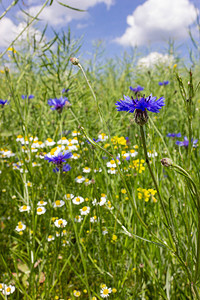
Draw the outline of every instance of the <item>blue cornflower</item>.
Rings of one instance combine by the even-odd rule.
[[[24,100],[27,99],[27,95],[23,95],[20,97]],[[34,95],[29,95],[28,97],[28,101],[29,100],[34,98]]]
[[[135,113],[135,122],[140,125],[144,125],[148,120],[148,115],[146,110],[151,111],[149,112],[159,113],[159,110],[165,105],[164,100],[164,98],[162,97],[156,101],[156,97],[152,97],[152,93],[149,97],[145,98],[144,96],[139,98],[133,99],[133,97],[130,98],[129,96],[124,96],[124,100],[116,101],[118,102],[114,104],[117,106],[117,110],[120,111],[126,111],[132,113],[136,112]]]
[[[2,109],[5,105],[9,104],[8,100],[4,100],[0,99],[0,104],[2,107]]]
[[[165,81],[157,83],[161,86],[165,85],[163,86],[165,86],[169,84],[169,81]]]
[[[66,88],[63,88],[62,93],[67,93],[69,90],[69,88],[65,89]]]
[[[139,92],[144,90],[144,88],[138,85],[136,88],[134,88],[131,86],[130,85],[130,90],[134,92],[135,94]]]
[[[48,101],[48,105],[52,106],[51,108],[52,110],[56,110],[60,113],[61,113],[66,103],[69,103],[69,101],[67,97],[60,97],[62,98],[58,98],[50,99]]]
[[[70,170],[71,168],[69,164],[63,165],[63,164],[66,160],[72,157],[72,153],[67,151],[63,152],[60,152],[55,155],[49,156],[51,155],[45,155],[44,158],[46,160],[48,160],[48,162],[52,162],[56,166],[54,170],[54,172],[59,172],[57,171],[61,170],[65,172]]]
[[[189,141],[187,137],[185,135],[184,140],[185,141],[176,141],[176,144],[179,146],[185,146],[183,147],[187,148],[189,144]],[[194,142],[192,138],[191,140],[192,144],[193,147],[197,147],[197,145],[198,139],[195,139]]]
[[[176,133],[178,134],[174,133],[169,133],[168,132],[167,137],[173,137],[171,138],[179,137],[177,138],[181,137],[181,133]]]

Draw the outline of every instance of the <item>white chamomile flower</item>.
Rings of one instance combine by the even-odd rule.
[[[85,181],[85,177],[84,177],[80,175],[79,176],[75,178],[75,181],[78,183],[83,183]]]
[[[61,207],[66,203],[62,200],[56,200],[53,205],[54,208],[59,207]]]
[[[5,284],[2,290],[2,293],[5,295],[9,295],[13,293],[15,290],[15,286],[11,285],[8,286],[6,285]]]
[[[37,215],[41,215],[45,213],[46,212],[46,208],[42,206],[38,206],[37,209]]]
[[[42,200],[38,202],[37,205],[39,206],[43,206],[47,205],[47,202],[46,202]]]
[[[72,130],[72,136],[75,137],[80,135],[81,133],[78,131],[74,130],[73,132]]]
[[[90,222],[93,223],[97,222],[97,216],[94,216],[90,218]]]
[[[90,173],[91,172],[91,168],[87,167],[84,167],[83,169],[83,173]]]
[[[76,215],[74,219],[75,222],[80,223],[83,219],[84,218],[79,215]]]
[[[71,158],[76,160],[76,159],[80,158],[80,154],[74,153],[73,154]]]
[[[26,229],[26,225],[24,224],[20,221],[19,223],[18,221],[18,224],[15,229],[16,231],[20,232]]]
[[[64,219],[59,219],[55,221],[54,224],[56,227],[61,228],[66,226],[67,225],[67,221]]]
[[[98,135],[98,139],[100,139],[101,141],[105,141],[109,138],[108,137],[105,133],[100,133],[102,134]]]
[[[64,199],[69,200],[73,199],[74,197],[74,195],[72,194],[66,194],[65,196],[64,194]]]
[[[45,145],[47,146],[51,146],[55,145],[55,143],[51,138],[47,138],[46,142],[45,140]]]
[[[114,168],[110,168],[108,171],[109,174],[116,174],[117,172],[118,171]]]
[[[30,211],[31,207],[28,205],[24,205],[20,207],[19,210],[21,212]]]
[[[86,206],[84,206],[84,207],[80,209],[80,211],[81,215],[85,215],[89,214],[90,210],[90,207]]]
[[[106,163],[107,167],[110,168],[116,168],[116,164],[114,160],[110,160],[110,161]]]
[[[73,294],[75,297],[80,297],[81,293],[80,291],[75,290],[74,289]]]
[[[99,205],[102,206],[106,203],[106,197],[101,197],[100,200]]]
[[[110,297],[109,296],[109,295],[112,291],[112,289],[107,287],[108,286],[106,286],[102,287],[102,289],[100,290],[100,294],[102,298]]]
[[[55,240],[55,237],[53,235],[49,235],[47,241],[48,239],[48,242]]]
[[[77,205],[78,205],[84,202],[84,198],[83,198],[80,196],[76,197],[75,196],[72,200],[73,203]]]

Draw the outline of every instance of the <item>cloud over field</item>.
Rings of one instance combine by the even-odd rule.
[[[0,22],[0,35],[1,37],[0,42],[0,46],[3,47],[7,47],[16,37],[19,33],[21,33],[24,28],[27,24],[24,22],[22,22],[17,25],[15,25],[13,21],[10,19],[6,17],[4,17]],[[28,31],[29,33],[29,37],[31,38],[35,37],[35,41],[39,41],[42,35],[40,31],[32,27],[29,27]],[[20,37],[18,40],[19,41],[26,40],[27,38],[27,31],[25,31]]]
[[[81,19],[86,18],[89,16],[89,12],[81,12],[73,10],[72,10],[61,5],[55,0],[51,6],[46,7],[40,15],[39,18],[49,23],[50,25],[59,26],[65,25],[73,20],[77,20]],[[110,6],[114,4],[114,0],[79,0],[67,1],[61,0],[62,3],[79,9],[86,10],[98,4],[103,3],[107,6],[109,10]],[[35,5],[30,7],[28,11],[30,15],[35,16],[42,7],[41,3],[40,5]]]
[[[178,39],[186,37],[188,33],[187,31],[189,26],[195,21],[197,14],[196,10],[193,4],[188,0],[147,0],[144,4],[138,6],[132,14],[127,16],[127,22],[128,26],[126,30],[122,36],[115,39],[115,42],[125,46],[133,46],[148,45],[149,42],[154,42],[163,41],[172,38]]]

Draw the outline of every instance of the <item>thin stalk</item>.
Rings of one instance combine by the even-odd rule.
[[[155,186],[159,200],[160,200],[161,206],[165,216],[168,226],[170,226],[170,221],[168,217],[164,203],[160,194],[159,188],[155,177],[149,161],[147,152],[146,141],[143,126],[140,126],[141,137],[142,139],[143,146],[146,162],[151,176]]]
[[[102,114],[100,109],[99,104],[97,100],[96,96],[91,86],[89,81],[83,68],[81,64],[79,63],[78,62],[78,66],[82,72],[87,83],[91,91],[93,97],[97,105],[99,115],[101,123],[103,123],[103,119]]]

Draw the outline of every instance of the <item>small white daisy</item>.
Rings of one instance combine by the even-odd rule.
[[[74,204],[78,205],[84,202],[84,198],[83,198],[80,196],[73,198],[72,201]]]
[[[66,203],[62,200],[56,200],[53,205],[54,208],[59,207],[61,207]]]
[[[83,169],[83,173],[90,173],[91,172],[91,168],[87,167],[84,167]]]
[[[37,215],[41,215],[45,213],[46,212],[46,208],[42,206],[38,206],[37,209]]]
[[[5,284],[2,290],[2,293],[5,295],[9,295],[13,293],[15,290],[15,286],[11,285],[8,286],[6,285]]]
[[[97,216],[94,216],[90,218],[90,222],[93,223],[97,222]]]
[[[83,183],[85,181],[85,177],[84,177],[80,175],[79,176],[75,178],[75,181],[78,183]]]
[[[81,292],[76,290],[75,291],[74,289],[73,294],[75,297],[79,297],[81,294]]]
[[[43,206],[47,205],[47,202],[46,202],[42,200],[38,202],[37,205],[39,206]]]
[[[64,199],[69,200],[73,199],[74,197],[74,195],[72,194],[66,194],[65,196],[64,194]]]
[[[49,235],[47,241],[48,239],[48,242],[55,240],[55,237],[51,235]]]
[[[31,207],[28,205],[24,205],[20,207],[19,210],[21,212],[30,211]]]
[[[83,219],[80,215],[76,215],[74,221],[78,223],[80,223]]]
[[[16,231],[20,232],[26,229],[26,225],[24,224],[20,221],[19,223],[18,221],[18,224],[15,229]]]
[[[67,225],[67,221],[64,219],[59,219],[54,222],[55,226],[59,228],[64,227]]]
[[[90,210],[90,207],[86,206],[84,206],[84,207],[80,209],[80,211],[81,215],[85,215],[89,214]]]
[[[101,289],[100,294],[102,298],[110,297],[109,296],[109,295],[112,291],[112,289],[107,287],[108,286],[105,286]]]

